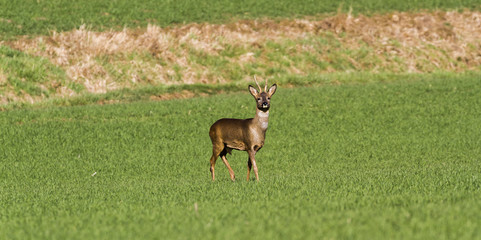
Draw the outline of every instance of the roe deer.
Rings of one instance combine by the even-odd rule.
[[[256,166],[255,155],[264,145],[265,136],[268,125],[268,121],[270,104],[270,99],[277,89],[277,85],[273,84],[267,91],[267,78],[263,92],[255,77],[253,77],[259,89],[259,92],[250,84],[248,88],[252,96],[256,99],[257,105],[255,118],[246,119],[230,119],[226,118],[216,121],[211,127],[209,133],[213,147],[213,153],[210,159],[212,181],[216,180],[214,171],[216,160],[220,156],[229,171],[230,176],[232,181],[235,181],[235,175],[226,158],[227,153],[231,153],[232,149],[247,151],[249,156],[247,164],[247,181],[249,181],[250,171],[253,166],[256,180],[259,181],[257,165]]]

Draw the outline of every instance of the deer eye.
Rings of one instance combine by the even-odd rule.
[[[270,97],[266,98],[269,100],[270,100]]]
[[[262,100],[260,99],[262,98],[257,98],[258,101]]]

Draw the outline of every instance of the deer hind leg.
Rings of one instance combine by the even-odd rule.
[[[210,160],[210,169],[212,180],[213,182],[215,179],[215,165],[216,161],[223,149],[223,148],[222,144],[220,147],[213,144],[213,153]]]
[[[259,181],[257,165],[256,166],[255,155],[256,151],[252,150],[249,150],[248,152],[250,161],[254,170],[255,176],[257,181]]]
[[[228,169],[230,176],[231,180],[234,181],[235,181],[235,175],[233,170],[230,166],[230,165],[227,160],[226,158],[227,150],[227,146],[221,153],[221,155],[220,153],[221,158]]]

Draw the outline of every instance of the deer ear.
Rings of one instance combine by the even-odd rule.
[[[253,86],[249,85],[249,88],[248,88],[252,96],[256,97],[259,93]]]
[[[274,84],[269,88],[268,93],[268,95],[271,96],[274,94],[277,88],[277,86],[278,85]]]

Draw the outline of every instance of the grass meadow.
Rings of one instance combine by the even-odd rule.
[[[67,31],[77,28],[81,25],[85,24],[92,27],[96,30],[120,29],[125,28],[145,27],[148,23],[163,26],[195,22],[221,22],[228,21],[233,18],[293,17],[322,14],[332,14],[339,10],[347,12],[351,7],[355,13],[365,13],[395,11],[410,11],[422,9],[444,9],[463,8],[480,9],[480,0],[430,0],[418,1],[412,0],[404,1],[361,0],[356,1],[352,0],[332,1],[325,0],[319,1],[303,1],[245,0],[240,1],[218,0],[207,0],[203,1],[187,0],[174,1],[168,0],[149,0],[135,1],[123,0],[107,1],[103,0],[99,1],[83,0],[76,1],[60,0],[18,0],[13,2],[8,0],[0,0],[0,39],[7,39],[14,38],[20,35],[46,35],[51,31]]]
[[[211,145],[207,130],[216,119],[223,117],[249,118],[254,114],[254,101],[247,91],[213,96],[155,102],[13,110],[0,112],[0,227],[0,239],[318,239],[475,239],[481,237],[481,207],[479,203],[481,180],[481,87],[478,76],[467,74],[447,76],[424,75],[388,83],[379,82],[287,88],[281,85],[273,99],[266,145],[257,155],[261,182],[245,181],[247,154],[236,150],[228,157],[238,180],[232,183],[222,160],[217,162],[215,183],[210,181],[209,162]]]

